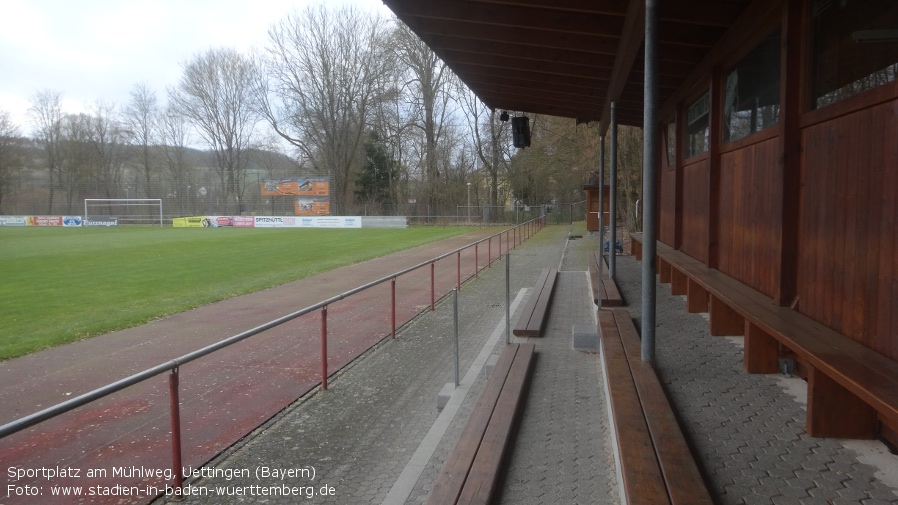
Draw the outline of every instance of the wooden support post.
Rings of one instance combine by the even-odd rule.
[[[710,299],[710,307],[709,311],[710,321],[710,334],[713,336],[739,336],[743,335],[744,329],[744,319],[740,315],[721,300],[712,295]]]
[[[687,276],[679,270],[671,266],[670,273],[671,295],[687,295]]]
[[[710,295],[702,286],[692,279],[688,277],[687,282],[687,313],[706,313],[709,309],[709,301]]]
[[[642,243],[635,240],[631,240],[631,251],[637,261],[642,261]]]
[[[876,414],[875,410],[825,374],[813,367],[808,366],[808,392],[806,430],[809,435],[816,437],[825,437],[859,439],[873,439],[875,435]]]
[[[657,259],[658,264],[657,269],[659,276],[659,281],[661,284],[670,283],[671,279],[671,272],[672,266],[661,258],[659,255]]]
[[[779,370],[779,355],[778,342],[770,335],[746,319],[745,324],[744,359],[744,368],[747,373],[768,374],[777,373]]]

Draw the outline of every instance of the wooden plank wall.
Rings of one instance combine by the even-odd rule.
[[[721,175],[719,221],[719,270],[773,298],[778,287],[777,270],[781,218],[776,211],[778,194],[777,181],[782,172],[780,138],[776,137],[738,150],[722,154],[720,164]]]
[[[898,205],[898,101],[891,101],[805,128],[802,133],[802,150],[798,277],[799,311],[893,359],[898,359],[898,234],[895,229]]]
[[[676,247],[676,169],[661,168],[661,172],[659,192],[659,206],[660,216],[658,234],[658,240],[672,247]]]
[[[704,158],[698,162],[683,166],[683,194],[687,196],[683,198],[682,210],[683,214],[682,224],[683,228],[682,252],[707,264],[708,260],[709,242],[708,243],[709,225],[710,190],[709,168],[710,164],[708,158]]]

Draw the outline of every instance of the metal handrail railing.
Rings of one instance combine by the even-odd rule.
[[[546,218],[540,217],[505,230],[431,259],[362,285],[228,338],[137,373],[66,401],[0,426],[0,439],[31,427],[166,372],[172,372],[170,380],[173,458],[175,486],[180,487],[183,483],[181,472],[180,423],[178,385],[178,370],[180,366],[317,310],[322,309],[322,389],[327,389],[327,306],[360,292],[388,281],[392,281],[392,337],[396,336],[395,297],[395,281],[398,277],[424,267],[431,265],[431,310],[435,308],[433,268],[436,262],[454,255],[458,255],[458,287],[461,288],[461,252],[475,246],[475,259],[478,255],[476,249],[481,243],[489,241],[491,247],[493,238],[500,237],[498,261],[501,256],[501,235],[505,234],[507,244],[509,232],[515,233],[512,240],[514,248],[544,226]],[[520,243],[517,230],[526,227],[527,237],[521,232]],[[479,266],[475,260],[475,275],[479,274]],[[491,250],[488,256],[492,263]]]

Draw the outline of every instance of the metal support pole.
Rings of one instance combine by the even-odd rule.
[[[610,180],[610,197],[609,208],[610,212],[609,221],[609,257],[608,262],[610,279],[615,281],[616,269],[616,258],[617,226],[618,221],[617,216],[617,151],[618,147],[617,110],[617,106],[616,101],[611,101],[611,138],[610,163],[611,167]]]
[[[179,389],[179,370],[177,367],[172,369],[169,379],[170,399],[170,412],[171,422],[173,467],[174,471],[174,487],[179,490],[183,485],[182,457],[181,436],[180,410]]]
[[[395,277],[391,279],[391,323],[392,331],[391,335],[394,340],[396,337],[396,279]]]
[[[479,277],[479,244],[475,244],[475,277]]]
[[[457,289],[459,289],[460,291],[461,277],[461,253],[460,250],[457,254]]]
[[[435,265],[432,261],[430,265],[431,266],[430,270],[431,278],[431,310],[434,311],[435,309]]]
[[[327,390],[328,367],[327,360],[327,306],[322,308],[321,315],[321,362],[322,390]]]
[[[656,302],[656,243],[657,235],[656,212],[658,151],[657,118],[657,77],[658,43],[657,23],[658,13],[657,0],[646,0],[645,17],[644,97],[643,188],[643,243],[642,276],[641,359],[647,362],[655,362]]]
[[[506,280],[506,344],[510,344],[510,255],[507,253],[505,254]]]
[[[605,169],[605,137],[600,135],[599,166],[599,200],[598,221],[599,239],[598,272],[599,286],[598,307],[602,308],[602,300],[604,293],[604,238],[605,234],[604,225],[604,191]]]
[[[459,346],[458,316],[458,290],[453,290],[453,300],[454,314],[453,312],[454,330],[455,356],[455,386],[458,387],[460,383]]]
[[[491,241],[492,237],[489,237],[488,240],[488,267],[491,267],[492,262],[491,253]]]

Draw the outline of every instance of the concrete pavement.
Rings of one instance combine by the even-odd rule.
[[[487,376],[480,368],[483,356],[497,353],[504,341],[505,269],[498,263],[464,286],[459,294],[460,359],[463,384],[442,413],[435,409],[435,394],[454,377],[452,304],[446,301],[406,326],[395,341],[384,341],[333,380],[329,391],[310,393],[209,464],[209,472],[218,474],[189,480],[189,490],[207,495],[190,497],[184,503],[295,503],[296,497],[283,496],[284,491],[304,493],[315,503],[422,503],[463,427]],[[749,375],[742,371],[740,339],[708,336],[706,318],[685,312],[682,298],[670,296],[668,285],[658,286],[658,372],[715,499],[722,504],[864,504],[897,503],[895,458],[879,443],[809,438],[803,431],[804,416],[800,381],[773,375]],[[594,323],[586,270],[586,251],[595,248],[594,237],[567,241],[568,227],[548,227],[511,254],[511,294],[519,310],[541,268],[562,266],[545,337],[528,339],[536,343],[537,356],[530,390],[499,501],[503,503],[620,503],[597,355],[572,350],[570,343],[571,325]],[[618,258],[618,283],[633,316],[639,318],[640,266],[630,257]]]

